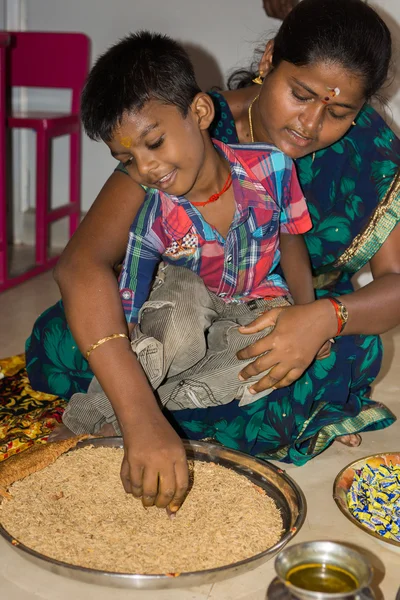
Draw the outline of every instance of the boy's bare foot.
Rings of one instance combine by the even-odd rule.
[[[51,442],[68,439],[77,435],[73,432],[63,424],[59,424],[61,425],[57,425],[48,438],[48,442]],[[91,437],[112,437],[117,435],[112,424],[107,423],[99,430],[100,431]]]
[[[349,434],[347,435],[339,436],[334,440],[345,445],[349,447],[357,447],[361,445],[362,439],[360,435],[358,434]]]

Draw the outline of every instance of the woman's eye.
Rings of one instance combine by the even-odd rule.
[[[126,162],[122,163],[124,167],[125,168],[129,167],[132,163],[133,161],[133,157],[130,157]]]
[[[339,115],[331,111],[329,111],[330,114],[334,119],[341,120],[348,118],[348,115]]]
[[[159,148],[162,144],[164,140],[164,137],[160,137],[157,141],[153,143],[148,145],[148,147],[151,151],[152,150]]]
[[[292,94],[297,100],[305,102],[306,101],[310,100],[312,98],[306,97],[305,97],[299,94],[299,93],[292,89],[291,92]]]

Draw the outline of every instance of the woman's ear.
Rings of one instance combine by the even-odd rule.
[[[270,40],[267,44],[265,50],[259,63],[259,72],[262,77],[265,77],[273,68],[272,62],[274,46],[274,41]]]
[[[208,129],[211,124],[213,120],[215,115],[215,111],[213,102],[210,96],[203,92],[199,92],[195,97],[192,102],[191,106],[191,110],[193,114],[197,120],[200,130],[204,130]]]

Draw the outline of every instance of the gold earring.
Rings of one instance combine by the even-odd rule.
[[[354,120],[352,123],[352,126],[356,126],[357,124]]]
[[[260,85],[262,85],[263,81],[263,76],[262,78],[263,73],[264,72],[260,71],[258,76],[253,79],[253,83]]]
[[[313,152],[312,155],[312,164],[313,164],[316,157],[316,152]]]

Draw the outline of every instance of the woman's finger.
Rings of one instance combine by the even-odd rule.
[[[253,393],[258,393],[268,389],[277,387],[278,383],[287,375],[288,371],[283,367],[279,364],[274,366],[269,372],[257,381],[250,386],[249,390],[255,392]]]
[[[265,11],[268,16],[281,19],[285,18],[296,4],[296,0],[264,0],[263,2]]]
[[[239,374],[239,380],[243,381],[261,374],[262,373],[273,367],[277,364],[277,360],[272,353],[263,356],[259,356],[256,360],[246,365]]]
[[[277,389],[279,389],[290,386],[291,385],[296,381],[304,374],[305,370],[305,369],[294,368],[289,371],[287,375],[278,382],[276,384],[274,387]]]
[[[273,348],[273,340],[267,335],[259,340],[247,346],[238,352],[236,356],[240,360],[247,360],[253,358],[260,357],[266,353],[270,353]],[[261,369],[261,371],[266,369]]]
[[[304,370],[298,369],[292,369],[283,376],[278,370],[272,369],[268,374],[252,385],[250,389],[254,390],[255,394],[272,388],[277,389],[289,386],[300,377],[304,372]]]
[[[331,341],[327,341],[322,347],[319,351],[316,357],[317,360],[321,360],[325,358],[329,357],[331,351],[331,347],[332,345]]]
[[[239,327],[240,333],[247,334],[256,333],[265,329],[269,327],[274,327],[278,318],[280,313],[286,308],[284,307],[278,307],[264,313],[258,317],[248,325]]]
[[[274,347],[274,339],[267,335],[266,336],[244,348],[235,354],[239,360],[249,360],[249,358],[264,358],[265,356],[269,356]],[[266,369],[261,369],[260,373]]]

